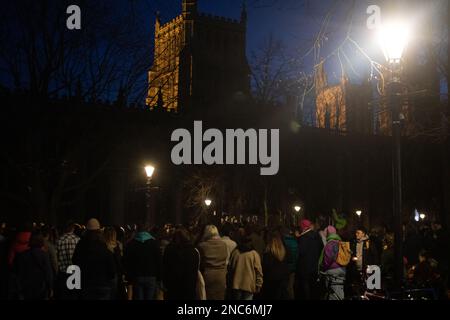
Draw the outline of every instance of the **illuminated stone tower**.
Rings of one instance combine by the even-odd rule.
[[[243,6],[240,21],[199,13],[197,6],[197,0],[182,0],[182,13],[178,16],[165,24],[161,24],[160,18],[156,17],[154,60],[153,65],[149,72],[149,83],[146,104],[152,109],[159,107],[172,112],[178,112],[192,108],[199,108],[208,107],[240,95],[248,95],[250,90],[250,73],[246,56],[246,34],[247,14],[245,6]]]

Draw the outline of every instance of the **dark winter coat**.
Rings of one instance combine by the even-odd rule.
[[[124,266],[127,279],[132,283],[139,277],[155,277],[158,281],[161,280],[161,253],[158,242],[151,236],[148,238],[139,236],[143,233],[138,233],[134,239],[125,247],[123,261]]]
[[[13,268],[13,272],[16,278],[19,298],[27,300],[43,300],[48,298],[52,285],[53,278],[52,276],[53,272],[48,254],[39,248],[32,248],[16,255]]]
[[[98,233],[94,231],[88,231],[82,239],[78,242],[73,255],[72,260],[74,264],[80,267],[81,273],[81,282],[82,288],[110,287],[116,274],[114,257],[112,252],[108,248],[106,244]]]
[[[192,244],[182,244],[178,245],[170,244],[165,248],[163,260],[163,280],[164,286],[167,290],[165,298],[168,300],[196,300],[196,287],[198,271],[200,261],[198,252]]]
[[[265,253],[263,257],[262,265],[263,273],[263,286],[261,292],[261,299],[268,300],[283,300],[287,299],[289,277],[290,273],[289,266],[286,260],[280,261],[273,256],[273,255],[269,253]]]

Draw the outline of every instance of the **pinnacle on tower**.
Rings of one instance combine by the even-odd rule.
[[[242,4],[241,19],[241,23],[245,23],[247,22],[248,14],[247,16],[247,11],[246,0],[243,0]]]
[[[191,18],[197,14],[197,0],[183,0],[182,3],[182,13],[185,18]]]

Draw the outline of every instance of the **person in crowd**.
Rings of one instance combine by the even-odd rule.
[[[394,280],[394,267],[395,263],[394,244],[394,235],[391,231],[384,236],[383,242],[383,246],[381,256],[381,272],[382,276],[383,284],[382,284],[385,289],[389,289],[393,288]]]
[[[11,247],[9,251],[8,258],[8,264],[11,268],[12,267],[16,254],[23,252],[29,249],[29,242],[31,235],[33,227],[30,223],[25,223],[19,230]]]
[[[113,288],[111,287],[116,274],[114,258],[113,253],[108,249],[98,220],[94,218],[88,221],[86,228],[87,230],[81,239],[77,244],[72,258],[73,264],[78,266],[81,271],[81,297],[85,300],[110,300]]]
[[[295,274],[297,266],[298,252],[298,241],[294,234],[292,234],[288,227],[282,229],[283,238],[283,242],[287,251],[287,262],[289,269],[288,293],[288,299],[292,301],[295,297],[294,291],[295,283]]]
[[[339,246],[341,239],[334,226],[329,226],[325,229],[326,243],[321,256],[319,264],[325,276],[326,296],[326,300],[344,300],[344,287],[346,275],[346,269],[337,262],[337,259],[339,251]]]
[[[166,247],[163,258],[163,282],[166,290],[165,295],[166,300],[197,300],[197,294],[196,289],[198,272],[200,265],[200,257],[199,252],[195,248],[192,242],[191,236],[186,228],[182,227],[178,227],[175,231],[171,242]]]
[[[29,242],[29,249],[17,254],[14,260],[13,269],[17,283],[16,289],[17,287],[18,298],[24,300],[47,300],[52,296],[53,274],[49,256],[43,249],[44,245],[44,240],[42,234],[38,232],[33,232],[30,237]]]
[[[327,241],[326,229],[329,224],[329,221],[330,219],[322,215],[319,215],[317,219],[315,224],[316,228],[314,229],[318,230],[318,234],[319,234],[322,240],[324,246],[326,245]]]
[[[434,289],[438,299],[446,300],[448,298],[444,280],[441,275],[439,271],[439,262],[432,258],[429,252],[425,250],[421,250],[419,254],[419,263],[411,268],[408,274],[408,279],[414,288],[419,289]]]
[[[383,249],[383,242],[386,232],[385,228],[381,226],[376,226],[372,228],[371,229],[369,235],[372,244],[375,248],[374,252],[377,254],[376,259],[377,261],[381,261],[381,256]]]
[[[419,232],[417,228],[414,224],[410,223],[406,227],[404,247],[404,254],[408,262],[409,266],[417,265],[418,261],[418,252],[420,252],[422,247],[421,238]]]
[[[235,249],[237,247],[237,243],[230,238],[233,236],[233,227],[230,223],[226,223],[222,226],[221,233],[222,237],[221,238],[225,243],[227,245],[228,253],[227,266],[230,258],[232,253]]]
[[[253,246],[260,256],[262,257],[264,253],[265,248],[265,244],[263,236],[261,235],[261,231],[259,227],[257,225],[253,224],[248,224],[245,228],[245,237],[249,237],[251,239],[252,243]]]
[[[159,240],[160,238],[160,245],[161,255],[163,256],[166,248],[170,243],[173,237],[174,229],[172,225],[166,225],[165,228],[164,228],[161,230]]]
[[[82,225],[78,224],[74,224],[74,229],[73,233],[79,238],[81,239],[81,238],[86,231],[86,227]]]
[[[361,226],[356,229],[355,238],[351,243],[350,248],[352,252],[352,259],[347,269],[347,284],[350,295],[359,295],[363,293],[365,286],[366,269],[368,265],[379,265],[378,254],[376,248],[370,240],[365,227]]]
[[[318,277],[318,269],[319,259],[323,249],[323,243],[319,234],[314,230],[310,221],[305,219],[300,222],[302,233],[298,239],[298,258],[296,274],[296,299],[303,300],[307,300],[318,299],[319,297],[317,281]]]
[[[161,253],[159,245],[157,241],[149,231],[150,229],[146,223],[138,226],[136,235],[133,240],[131,240],[125,248],[123,260],[126,276],[128,281],[131,285],[132,291],[132,300],[154,300],[156,297],[156,293],[158,284],[161,280]]]
[[[75,292],[68,289],[66,283],[69,276],[67,273],[67,269],[72,263],[72,258],[77,244],[80,238],[74,234],[75,224],[71,221],[66,224],[65,232],[57,242],[56,245],[57,259],[57,263],[58,269],[56,283],[55,298],[65,300],[72,300],[76,298]]]
[[[433,221],[431,225],[432,235],[432,243],[430,251],[431,256],[438,262],[439,266],[439,271],[443,278],[445,283],[449,282],[448,281],[449,272],[450,252],[450,238],[448,232],[446,232],[439,221]]]
[[[207,300],[224,300],[226,292],[226,278],[227,270],[228,248],[224,241],[221,240],[217,227],[213,225],[207,225],[204,229],[202,240],[198,245],[198,249],[201,257],[200,270],[204,277]]]
[[[231,298],[234,300],[253,300],[254,294],[259,293],[263,284],[263,275],[260,255],[254,249],[251,239],[247,237],[243,239],[237,248],[232,252],[229,265],[228,272],[229,281],[231,292]]]
[[[104,237],[108,250],[110,250],[114,257],[114,261],[115,265],[116,275],[113,280],[111,285],[112,287],[112,291],[111,298],[115,300],[119,300],[126,299],[126,290],[124,285],[123,278],[124,273],[122,261],[123,252],[119,242],[117,240],[117,235],[115,227],[106,227],[104,230]]]
[[[49,256],[51,264],[54,277],[55,279],[58,271],[58,263],[56,247],[52,241],[51,242],[52,235],[51,237],[52,229],[48,225],[44,225],[40,230],[44,240],[44,245],[43,249]]]
[[[260,298],[263,300],[284,300],[288,298],[289,268],[287,256],[287,251],[284,245],[281,234],[278,232],[269,232],[267,239],[267,244],[263,258],[262,265],[264,280]]]

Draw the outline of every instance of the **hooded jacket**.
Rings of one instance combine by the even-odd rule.
[[[133,240],[125,247],[123,261],[126,275],[129,281],[133,282],[139,277],[156,277],[158,281],[161,279],[161,252],[158,244],[154,237],[149,232],[138,232]]]

